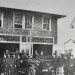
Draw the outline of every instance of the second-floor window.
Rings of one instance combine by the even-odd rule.
[[[28,15],[26,15],[25,18],[25,28],[28,29],[32,29],[32,16]]]
[[[33,27],[32,28],[34,20],[33,15],[29,14],[25,14],[21,12],[15,12],[13,15],[13,20],[14,24],[13,22],[14,26],[13,24],[14,28],[27,29],[32,29]]]
[[[3,14],[4,13],[0,12],[0,27],[3,27]]]
[[[43,30],[50,30],[50,18],[45,17],[44,16],[42,20],[42,24],[43,28],[42,26]]]
[[[22,13],[16,12],[15,11],[14,18],[14,28],[22,28],[22,19],[23,17]]]

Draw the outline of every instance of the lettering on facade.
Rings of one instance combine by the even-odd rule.
[[[53,38],[44,38],[36,37],[32,37],[32,40],[30,41],[35,42],[46,43],[53,43]]]
[[[20,42],[20,36],[10,36],[4,35],[0,35],[0,41],[11,41]]]

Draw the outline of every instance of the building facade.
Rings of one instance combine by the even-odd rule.
[[[70,52],[70,50],[72,54],[75,59],[75,40],[74,39],[70,39],[64,43],[64,48],[65,54],[71,53]]]
[[[45,55],[48,54],[50,54],[48,55],[52,54],[53,49],[53,45],[56,44],[57,44],[58,38],[57,33],[58,35],[57,30],[57,20],[63,17],[65,17],[64,15],[60,15],[48,13],[35,11],[25,10],[20,9],[16,9],[10,8],[0,7],[0,55],[1,55],[7,50],[12,51],[10,52],[14,51],[12,52],[16,51],[17,48],[20,51],[24,50],[26,54],[27,52],[29,56],[30,55],[33,55],[35,52],[36,49],[40,55],[42,49]]]

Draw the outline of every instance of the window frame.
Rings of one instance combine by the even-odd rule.
[[[29,13],[25,14],[25,20],[24,18],[25,22],[24,24],[25,24],[24,28],[28,30],[32,30],[34,27],[34,15]],[[31,25],[31,29],[27,28],[25,28],[26,24],[25,25],[26,21],[26,16],[32,17],[31,18],[32,20]]]
[[[15,22],[15,17],[16,13],[14,11],[13,14],[13,28],[16,29],[23,29],[23,14],[22,17],[22,28],[15,28],[15,24],[18,24],[16,23]],[[21,25],[20,23],[19,25]]]
[[[22,28],[15,28],[15,12],[13,12],[13,28],[16,29],[24,29],[29,30],[33,30],[34,26],[34,15],[30,13],[29,15],[32,17],[32,25],[31,29],[27,28],[25,28],[25,19],[27,14],[23,13],[22,18]]]
[[[42,15],[42,30],[45,31],[51,31],[51,17],[43,16]],[[49,30],[43,28],[45,26],[43,25],[47,23],[45,23],[44,24],[44,19],[49,19]]]
[[[1,19],[1,24],[0,28],[3,28],[3,18],[4,14],[5,13],[1,12],[1,17],[0,21]]]

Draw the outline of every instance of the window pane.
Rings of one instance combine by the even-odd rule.
[[[15,15],[15,20],[22,21],[22,17],[23,17],[22,13],[18,12],[20,13],[16,12]]]
[[[49,30],[49,25],[46,25],[46,30]]]
[[[49,24],[49,18],[44,18],[44,23]]]
[[[1,26],[1,19],[0,21],[0,28]]]
[[[43,29],[48,30],[49,30],[49,18],[43,18]]]
[[[15,24],[15,28],[22,28],[22,25]]]
[[[14,27],[17,28],[22,28],[22,22],[23,14],[20,12],[15,12],[14,23]]]
[[[30,29],[32,28],[32,16],[30,15],[26,15],[25,18],[25,28]]]
[[[32,28],[31,24],[30,27],[29,25],[30,29]]]
[[[0,11],[0,27],[2,27],[2,24],[1,26],[2,23],[1,24],[2,21],[2,13]]]
[[[45,24],[43,24],[43,29],[49,30],[49,25]]]
[[[25,28],[27,28],[28,24],[29,23],[25,22]]]
[[[0,11],[0,21],[1,19],[1,15],[2,13]]]
[[[18,24],[22,24],[22,22],[20,21],[15,20],[15,23]]]
[[[15,19],[15,20],[22,21],[22,16],[17,16],[16,14]]]
[[[22,38],[22,42],[26,42],[26,36],[23,36]]]
[[[32,21],[32,16],[28,15],[25,16],[25,21],[33,22]]]

